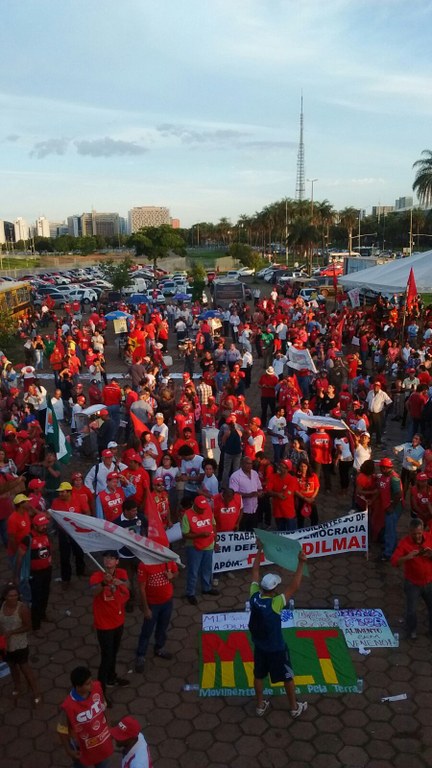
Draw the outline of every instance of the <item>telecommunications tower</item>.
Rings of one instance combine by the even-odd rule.
[[[296,188],[296,192],[295,194],[296,200],[301,201],[305,198],[305,176],[304,153],[304,147],[303,128],[304,124],[303,105],[303,94],[301,94],[300,128],[300,133],[297,160]]]

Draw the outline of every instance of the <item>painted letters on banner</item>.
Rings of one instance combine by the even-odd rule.
[[[338,627],[318,628],[293,628],[283,629],[284,638],[289,650],[292,665],[295,675],[294,680],[297,693],[339,694],[360,692],[356,674],[343,634]],[[200,697],[253,695],[253,646],[249,631],[209,631],[200,633]],[[283,683],[273,684],[268,677],[264,682],[265,695],[285,694]]]
[[[367,512],[356,512],[350,515],[322,524],[288,533],[280,533],[281,536],[288,536],[300,540],[304,552],[308,558],[322,557],[328,555],[368,551],[368,529]],[[251,567],[257,550],[255,534],[246,532],[223,532],[218,534],[217,539],[220,551],[214,552],[213,561],[213,572],[217,573],[230,570],[237,570]],[[265,565],[270,563],[263,557],[261,564]]]

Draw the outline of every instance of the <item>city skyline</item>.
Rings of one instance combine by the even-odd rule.
[[[60,27],[55,0],[28,0],[8,7],[8,32],[3,41],[3,58],[15,63],[0,74],[0,95],[3,119],[0,134],[0,163],[3,194],[0,199],[0,217],[9,221],[21,216],[31,223],[42,216],[57,221],[82,211],[119,211],[124,217],[132,207],[148,205],[168,207],[184,225],[252,214],[269,203],[295,195],[301,90],[304,96],[305,179],[315,179],[314,199],[328,199],[337,210],[350,205],[360,209],[393,205],[396,198],[412,195],[413,163],[429,145],[430,79],[429,32],[432,16],[431,0],[383,0],[380,4],[367,0],[291,1],[240,0],[235,5],[219,0],[207,8],[196,0],[187,0],[181,5],[170,0],[150,6],[134,0],[125,0],[120,6],[111,0],[101,0],[95,7],[81,0],[63,6]],[[311,196],[310,184],[306,181],[306,198]],[[27,65],[31,45],[32,67]]]

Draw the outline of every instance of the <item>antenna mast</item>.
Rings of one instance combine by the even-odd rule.
[[[304,125],[303,102],[303,93],[301,93],[300,129],[300,134],[297,161],[296,190],[296,200],[301,201],[305,198],[305,177],[304,154],[304,144],[303,131]]]

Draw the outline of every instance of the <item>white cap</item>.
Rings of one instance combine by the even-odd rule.
[[[118,447],[118,443],[114,441],[110,441],[107,446],[108,449],[116,448]]]
[[[260,585],[263,590],[267,591],[271,591],[277,587],[281,582],[281,578],[278,574],[267,573],[262,579]]]
[[[163,413],[159,412],[158,411],[155,415],[155,419],[160,418],[164,419],[164,417]]]

